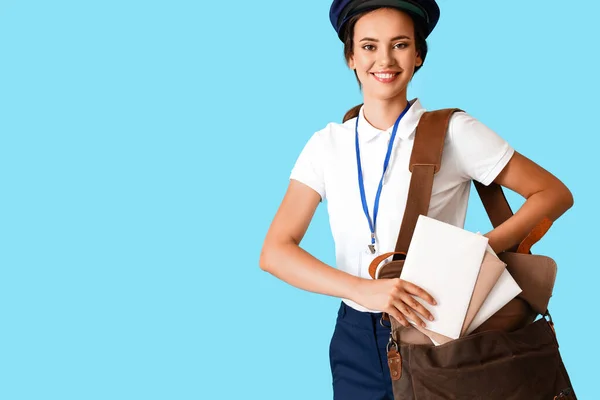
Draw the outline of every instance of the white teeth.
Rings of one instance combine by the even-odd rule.
[[[375,73],[374,75],[379,78],[382,79],[389,79],[393,78],[396,74],[392,73]]]

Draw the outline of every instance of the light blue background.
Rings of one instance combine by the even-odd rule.
[[[329,399],[332,394],[327,351],[339,300],[299,291],[259,270],[258,259],[262,241],[285,190],[290,169],[308,137],[331,121],[340,121],[345,111],[361,101],[354,76],[344,65],[341,46],[328,22],[329,1],[78,1],[0,0],[0,399]],[[427,108],[461,107],[489,125],[520,151],[560,177],[574,193],[575,205],[533,250],[554,257],[560,269],[551,306],[565,362],[581,399],[595,399],[597,359],[597,290],[600,280],[597,252],[598,200],[596,186],[600,143],[598,124],[598,2],[441,0],[442,18],[430,41],[430,54],[410,87],[410,97],[418,96]],[[316,256],[333,265],[333,249],[325,209],[320,207],[302,245]],[[477,198],[473,196],[466,228],[485,231],[490,227]],[[523,200],[511,193],[510,198],[515,210]]]

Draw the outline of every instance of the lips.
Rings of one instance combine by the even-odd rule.
[[[386,71],[385,72],[381,72],[371,73],[372,76],[378,81],[384,83],[389,83],[395,80],[400,74],[400,72]]]

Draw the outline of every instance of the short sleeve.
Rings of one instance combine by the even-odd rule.
[[[513,156],[514,150],[509,143],[488,127],[467,113],[460,112],[454,114],[451,119],[448,132],[451,140],[451,144],[458,169],[463,178],[477,181],[487,186],[493,182]]]
[[[325,200],[326,196],[324,173],[324,144],[320,132],[316,132],[307,142],[296,161],[289,178],[298,181],[308,186],[317,192],[321,197],[321,201]]]

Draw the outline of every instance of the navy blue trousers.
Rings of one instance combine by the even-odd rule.
[[[339,309],[335,328],[330,345],[329,353],[333,384],[334,400],[393,400],[392,385],[387,360],[386,346],[389,338],[390,328],[381,326],[379,322],[381,317],[381,313],[362,313],[342,303]]]

